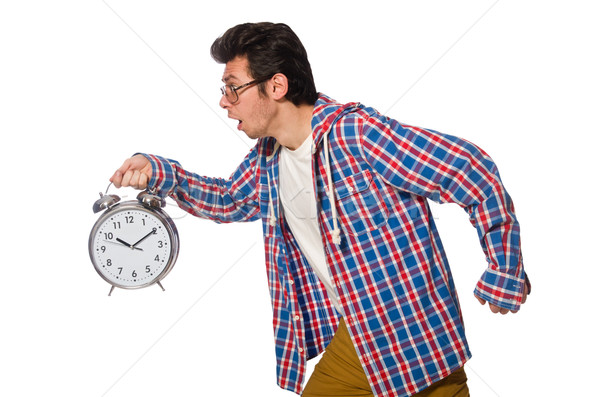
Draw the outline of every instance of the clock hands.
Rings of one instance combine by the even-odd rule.
[[[116,240],[117,241],[122,244],[132,249],[136,249],[142,251],[143,251],[142,249],[134,246],[117,237]],[[108,240],[104,240],[111,243],[115,244],[117,244],[113,242]]]
[[[117,244],[117,245],[121,244],[133,250],[136,250],[143,251],[143,249],[136,246],[140,243],[153,234],[156,234],[156,228],[153,228],[151,232],[150,232],[133,244],[131,244],[118,237],[114,240],[118,241],[116,242],[108,240],[103,240],[106,242],[113,244]]]
[[[136,246],[151,235],[156,233],[156,228],[153,228],[152,231],[147,234],[131,246],[132,250],[134,248],[136,248]],[[137,249],[139,249],[138,247]]]

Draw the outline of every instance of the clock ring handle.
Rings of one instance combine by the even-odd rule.
[[[162,197],[156,194],[156,189],[147,189],[141,192],[137,196],[137,200],[142,204],[149,207],[154,208],[163,208],[166,204],[166,200]]]
[[[99,193],[100,197],[98,200],[96,200],[93,206],[93,213],[97,213],[103,210],[108,209],[121,200],[119,196],[112,194],[108,195],[108,191],[113,182],[110,182],[104,194],[101,192]]]

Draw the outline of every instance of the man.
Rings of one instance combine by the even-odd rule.
[[[464,207],[478,234],[489,264],[475,289],[476,298],[496,313],[517,312],[530,290],[522,264],[518,225],[510,198],[504,189],[494,163],[483,151],[465,140],[420,128],[404,125],[358,103],[342,105],[316,91],[306,53],[298,37],[284,24],[259,23],[234,26],[212,44],[211,53],[216,61],[225,65],[220,105],[248,136],[259,140],[229,179],[203,177],[185,170],[175,161],[144,153],[127,160],[110,179],[115,185],[157,189],[159,194],[172,196],[185,211],[216,222],[262,221],[269,286],[273,305],[278,385],[301,394],[307,360],[327,349],[304,389],[303,396],[398,396],[469,395],[463,366],[470,356],[456,292],[451,273],[427,200],[456,203]]]

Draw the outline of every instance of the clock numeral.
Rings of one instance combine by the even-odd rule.
[[[137,277],[137,274],[135,270],[133,270],[132,275],[132,277]]]
[[[123,268],[122,267],[118,267],[119,273],[119,275],[121,275]]]
[[[106,250],[106,247],[105,246],[101,246],[100,249],[103,254]]]
[[[114,236],[113,235],[111,232],[107,232],[109,233],[104,233],[105,239],[110,240],[112,240]]]
[[[106,261],[106,265],[108,266],[112,266],[112,262],[111,259],[107,259]]]
[[[155,261],[159,262],[160,260],[160,259],[159,255],[156,255],[155,259],[154,257],[154,261]]]
[[[126,223],[134,223],[134,217],[132,216],[125,216]]]
[[[121,223],[117,221],[118,222],[113,222],[113,228],[116,229],[120,229],[121,227]]]
[[[149,265],[147,265],[145,269],[146,271],[146,273],[150,273],[151,270]]]
[[[163,241],[161,240],[158,241],[158,246],[159,248],[163,248]]]

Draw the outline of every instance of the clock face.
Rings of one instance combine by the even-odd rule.
[[[112,209],[103,214],[94,227],[90,236],[89,244],[90,256],[97,271],[109,283],[122,288],[137,288],[144,287],[158,281],[167,274],[174,262],[178,249],[178,243],[174,226],[165,221],[153,211],[138,205],[125,205],[119,204]]]

